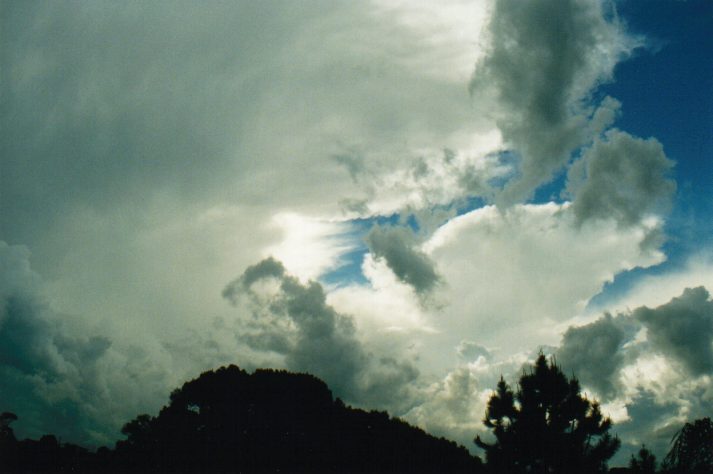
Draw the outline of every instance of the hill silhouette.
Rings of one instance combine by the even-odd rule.
[[[156,416],[140,415],[122,427],[127,440],[118,441],[114,449],[101,448],[95,454],[73,445],[59,445],[54,437],[44,437],[39,441],[28,440],[17,442],[8,427],[0,443],[0,457],[5,471],[26,472],[297,472],[482,472],[480,459],[469,454],[467,450],[446,439],[434,437],[384,412],[359,410],[347,406],[339,399],[334,399],[326,384],[314,376],[271,370],[258,370],[251,374],[232,365],[203,373],[172,393],[168,404]]]

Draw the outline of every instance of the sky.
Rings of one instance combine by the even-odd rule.
[[[513,384],[539,351],[552,355],[565,372],[576,374],[589,397],[598,399],[624,444],[614,462],[625,463],[643,442],[662,458],[672,435],[684,422],[710,415],[713,398],[713,76],[713,3],[706,0],[521,0],[187,2],[5,1],[0,11],[0,410],[16,412],[21,437],[51,433],[92,447],[115,442],[121,425],[141,412],[156,413],[174,388],[205,370],[232,363],[246,369],[272,367],[316,374],[351,405],[388,411],[436,435],[452,438],[478,453],[471,439],[487,432],[481,422],[488,399],[501,375]]]

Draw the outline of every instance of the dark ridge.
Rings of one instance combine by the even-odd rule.
[[[252,375],[232,365],[203,373],[172,393],[168,404],[156,416],[140,415],[122,427],[126,440],[118,441],[114,449],[101,448],[95,454],[74,445],[60,445],[54,436],[45,436],[39,441],[16,441],[7,421],[0,429],[0,471],[5,472],[280,472],[300,473],[327,472],[394,472],[437,473],[482,472],[480,458],[471,456],[465,448],[443,438],[436,438],[384,412],[359,410],[347,406],[339,399],[334,399],[326,384],[314,376],[270,370],[257,370]]]

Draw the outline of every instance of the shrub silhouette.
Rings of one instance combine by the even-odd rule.
[[[496,440],[490,444],[476,436],[475,443],[485,451],[487,467],[493,473],[590,473],[607,472],[606,462],[615,454],[621,442],[608,433],[611,426],[611,420],[603,417],[597,402],[590,402],[580,394],[580,386],[575,378],[567,379],[556,364],[548,362],[544,355],[540,353],[530,373],[525,373],[520,377],[518,391],[514,393],[502,378],[488,403],[484,424],[493,431]]]

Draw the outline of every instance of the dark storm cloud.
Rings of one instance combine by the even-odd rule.
[[[222,295],[237,306],[246,298],[257,324],[247,325],[253,332],[237,335],[255,349],[273,351],[283,355],[288,369],[312,373],[325,380],[338,395],[354,403],[370,406],[389,407],[396,410],[403,409],[410,401],[409,386],[418,376],[418,372],[411,364],[388,357],[375,358],[357,337],[355,327],[351,318],[336,311],[326,303],[326,297],[322,285],[313,281],[304,284],[286,272],[281,263],[272,258],[268,258],[246,269],[241,276],[226,286]],[[272,294],[264,295],[257,284],[270,280],[278,281],[279,287]]]
[[[441,280],[436,270],[434,264],[429,257],[417,248],[417,242],[411,230],[404,227],[388,226],[382,226],[376,225],[367,236],[366,241],[372,254],[378,259],[383,258],[388,266],[400,281],[410,285],[419,293],[429,292]]]
[[[546,0],[526,2],[515,0],[501,0],[496,3],[488,28],[489,49],[477,67],[470,86],[473,95],[491,96],[495,102],[493,113],[507,147],[512,147],[522,160],[515,179],[508,183],[500,200],[514,202],[527,198],[536,187],[546,181],[569,160],[571,152],[605,127],[611,122],[618,104],[608,98],[597,112],[588,103],[591,92],[603,81],[610,80],[615,64],[632,46],[622,33],[618,24],[606,17],[603,2],[584,0]]]
[[[572,209],[580,223],[590,219],[602,219],[613,218],[623,225],[637,224],[648,213],[664,211],[670,204],[670,200],[676,188],[675,182],[668,175],[674,163],[665,156],[662,145],[656,140],[652,138],[644,140],[617,130],[611,130],[601,139],[595,140],[593,146],[585,151],[582,158],[571,167],[568,174],[568,191],[573,197]]]
[[[107,427],[93,410],[102,388],[96,377],[96,363],[109,349],[112,341],[102,336],[89,337],[73,335],[62,326],[61,321],[42,299],[39,277],[29,267],[29,252],[21,246],[10,246],[0,240],[0,317],[0,410],[14,412],[20,416],[19,428],[25,433],[36,435],[51,431],[74,441],[92,442],[89,433],[102,433]]]
[[[648,331],[648,339],[657,350],[678,360],[694,375],[710,374],[713,369],[713,303],[707,290],[703,287],[685,289],[682,295],[674,298],[669,302],[656,308],[641,307],[634,310],[633,316],[644,324]]]
[[[621,464],[627,463],[630,455],[638,452],[642,444],[646,444],[647,448],[654,452],[660,462],[670,448],[671,439],[683,424],[679,416],[681,408],[677,401],[665,401],[647,391],[642,391],[626,404],[629,419],[615,424],[615,430],[623,442],[620,452],[617,456]]]
[[[627,316],[612,317],[609,313],[591,324],[578,327],[570,327],[563,336],[562,344],[556,352],[557,360],[567,372],[573,372],[584,385],[593,388],[604,399],[611,399],[618,393],[620,386],[618,379],[619,371],[626,361],[622,346],[633,338],[638,325],[627,320]]]

